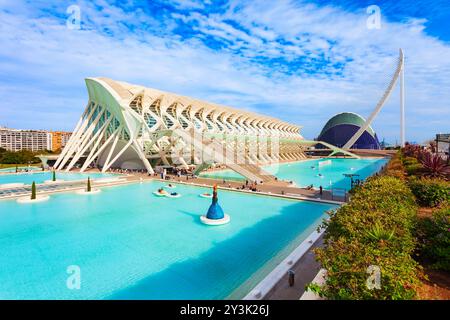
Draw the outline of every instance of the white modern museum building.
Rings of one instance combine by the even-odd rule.
[[[82,171],[94,166],[105,172],[111,168],[134,169],[144,169],[153,174],[155,166],[162,165],[186,168],[196,166],[196,171],[200,171],[213,163],[224,164],[250,179],[259,180],[259,165],[282,161],[305,159],[305,141],[300,133],[301,127],[270,117],[188,97],[105,78],[87,78],[86,82],[89,98],[87,105],[69,141],[54,165],[57,170],[70,170],[77,167]]]

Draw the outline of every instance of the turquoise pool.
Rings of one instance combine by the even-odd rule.
[[[45,172],[40,172],[18,173],[6,174],[0,175],[0,185],[4,184],[17,183],[21,183],[30,184],[34,181],[38,184],[48,180],[52,180],[52,172],[47,171]],[[86,179],[89,177],[92,179],[110,177],[117,176],[116,174],[102,173],[95,172],[95,173],[60,172],[59,172],[56,173],[56,178],[67,181],[72,181]]]
[[[0,201],[0,299],[208,299],[241,298],[296,246],[312,232],[326,215],[326,211],[337,207],[333,205],[302,201],[298,201],[219,190],[219,200],[225,212],[231,216],[230,224],[222,226],[205,226],[199,222],[199,216],[206,212],[211,200],[198,197],[206,189],[192,186],[179,185],[175,188],[183,197],[176,199],[156,197],[151,193],[164,184],[157,181],[105,188],[97,195],[82,196],[74,193],[55,194],[46,202],[30,204],[19,204],[13,200]],[[81,273],[81,288],[77,290],[67,289],[66,282],[68,277],[67,268],[72,265],[79,266]]]
[[[302,187],[308,186],[312,184],[316,189],[321,186],[325,189],[336,188],[341,188],[349,190],[351,186],[350,179],[345,177],[344,174],[349,173],[358,174],[360,179],[365,179],[379,171],[389,160],[382,158],[367,158],[363,159],[316,159],[297,162],[276,164],[268,166],[264,166],[265,170],[283,180],[293,181],[297,186]],[[246,179],[234,171],[228,170],[204,172],[199,176],[220,179],[237,180],[241,181]],[[322,165],[318,164],[329,160],[332,164]]]

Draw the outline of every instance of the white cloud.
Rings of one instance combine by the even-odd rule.
[[[319,133],[326,120],[336,112],[353,111],[367,116],[382,94],[384,82],[388,79],[399,47],[404,47],[407,57],[406,68],[408,137],[420,141],[430,137],[436,131],[448,131],[450,93],[442,88],[450,88],[450,46],[424,34],[424,19],[411,19],[399,24],[383,20],[382,30],[368,30],[365,26],[366,13],[349,13],[330,6],[321,7],[296,3],[286,0],[266,2],[231,2],[226,13],[210,15],[192,11],[188,14],[173,13],[172,17],[185,24],[198,23],[196,38],[186,39],[170,32],[172,27],[161,28],[161,23],[141,10],[126,11],[116,6],[108,6],[104,0],[94,3],[80,1],[84,30],[68,30],[60,19],[48,15],[36,14],[36,10],[18,1],[6,3],[0,10],[0,95],[0,124],[11,123],[21,126],[55,128],[55,124],[70,130],[87,102],[83,78],[90,76],[106,76],[273,115],[305,126],[304,133],[310,138]],[[395,93],[373,126],[381,135],[395,141],[398,130],[398,93]],[[219,50],[210,49],[202,41],[206,34],[228,42],[229,46]],[[271,59],[284,59],[289,64],[269,65],[256,62],[256,56]],[[177,7],[203,9],[201,2],[190,1],[177,3]],[[328,63],[320,72],[309,72],[323,55]],[[294,71],[287,73],[298,58],[303,59]],[[64,14],[64,5],[59,3],[53,8]],[[339,75],[334,63],[343,63]],[[126,24],[135,26],[135,32],[130,32]],[[106,28],[115,36],[109,36],[102,31]],[[95,4],[104,7],[100,12]],[[167,26],[174,22],[164,21]]]

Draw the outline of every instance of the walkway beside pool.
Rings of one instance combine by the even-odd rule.
[[[41,195],[44,194],[50,194],[58,192],[66,192],[85,189],[87,184],[85,180],[78,180],[74,181],[67,181],[44,183],[40,184],[36,184],[37,194]],[[23,197],[31,194],[31,185],[24,185],[22,186],[10,187],[6,187],[0,188],[0,200],[7,199],[11,199],[19,197]],[[96,180],[92,180],[92,187],[102,187],[111,186],[119,184],[127,183],[128,181],[126,176],[122,177],[112,178],[101,178]]]
[[[183,176],[180,178],[173,175],[167,175],[167,182],[175,182],[191,184],[208,187],[212,187],[216,185],[220,188],[249,193],[270,195],[275,196],[298,199],[329,202],[341,204],[347,200],[342,197],[333,197],[330,191],[324,190],[322,196],[318,190],[308,190],[303,188],[293,187],[286,182],[280,181],[274,181],[270,183],[256,185],[257,193],[248,189],[242,190],[243,182],[231,181],[226,181],[206,178],[195,178]],[[146,174],[134,173],[120,175],[118,178],[101,178],[92,180],[95,187],[103,187],[126,183],[133,183],[150,180],[160,180],[159,176],[150,176]],[[37,184],[37,190],[38,194],[49,194],[57,192],[65,192],[79,190],[86,187],[86,180],[78,180],[76,181],[65,181]],[[4,187],[0,189],[0,199],[7,199],[25,196],[31,194],[31,184],[17,187]],[[95,169],[91,172],[98,172]]]
[[[281,196],[293,198],[305,198],[309,200],[318,201],[322,200],[327,202],[331,201],[340,203],[346,202],[346,200],[343,196],[337,197],[332,195],[330,191],[324,190],[321,196],[319,190],[314,189],[308,190],[308,189],[291,186],[287,182],[279,181],[275,181],[269,183],[259,184],[256,186],[257,192],[253,193],[262,193],[277,196]],[[243,190],[242,187],[246,183],[229,180],[223,181],[223,180],[200,177],[194,178],[189,177],[187,180],[185,176],[179,178],[172,175],[168,175],[171,181],[186,183],[190,183],[212,187],[212,186],[216,185],[220,188],[226,188],[233,189],[237,191],[253,192],[247,188]]]
[[[263,297],[263,300],[299,300],[305,291],[305,286],[311,282],[320,270],[320,264],[316,261],[315,256],[314,249],[318,248],[323,246],[323,234],[308,250],[290,269],[295,273],[294,280],[294,284],[291,288],[289,284],[289,275],[286,273],[282,279],[276,284],[268,294]]]

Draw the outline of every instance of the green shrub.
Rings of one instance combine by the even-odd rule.
[[[401,179],[405,179],[405,169],[402,162],[401,157],[402,157],[401,153],[397,153],[389,162],[386,166],[386,170],[385,168],[384,174],[389,176]]]
[[[417,208],[414,196],[405,182],[397,178],[389,176],[382,176],[369,178],[366,183],[356,189],[349,203],[330,213],[330,219],[323,224],[327,229],[324,247],[316,250],[318,260],[328,273],[326,284],[323,288],[316,288],[319,294],[331,299],[411,299],[415,297],[415,287],[418,283],[418,272],[420,268],[411,256],[415,249],[416,243],[412,233],[416,222],[416,212]],[[366,284],[368,276],[367,268],[372,265],[379,266],[381,273],[381,289],[369,289]]]
[[[349,299],[354,300],[368,300],[372,299],[383,300],[389,300],[412,299],[416,297],[415,287],[418,283],[417,274],[417,264],[411,257],[409,252],[393,251],[391,250],[388,242],[380,244],[376,243],[368,245],[356,239],[350,239],[342,237],[327,245],[325,248],[317,250],[317,257],[327,272],[326,286],[316,290],[320,295],[335,300]],[[380,268],[380,288],[378,289],[368,287],[366,283],[370,274],[369,266],[376,266]]]
[[[393,160],[389,165],[389,169],[392,170],[399,170],[403,169],[403,165],[400,160]]]
[[[16,152],[12,151],[7,151],[0,153],[0,163],[5,164],[19,164],[38,163],[40,162],[39,158],[34,157],[38,154],[38,152],[34,152],[27,150],[21,150]]]
[[[431,207],[435,207],[450,201],[450,183],[444,180],[438,179],[420,178],[422,179],[409,179],[409,186],[411,190],[416,197],[418,204],[422,206]]]
[[[406,165],[405,168],[405,169],[409,177],[410,176],[417,175],[421,173],[423,170],[423,166],[419,163],[417,163],[415,164]]]
[[[403,163],[405,166],[419,164],[419,160],[418,162],[417,158],[413,157],[406,157],[404,158],[403,159]]]
[[[366,231],[368,239],[372,240],[373,241],[388,241],[392,239],[396,230],[392,229],[388,230],[379,223],[377,222],[371,227],[370,227],[368,231]]]
[[[424,218],[419,221],[417,228],[416,233],[420,243],[419,250],[419,256],[431,264],[431,267],[442,270],[450,271],[450,205],[434,212],[431,218]]]
[[[406,184],[402,181],[392,177],[385,176],[369,178],[365,184],[359,187],[351,198],[351,202],[332,214],[333,223],[328,226],[328,234],[332,237],[339,237],[344,233],[350,237],[364,237],[368,227],[378,224],[385,228],[390,229],[395,228],[398,230],[411,229],[415,217],[416,207],[414,197]]]
[[[395,178],[402,179],[402,181],[405,177],[405,173],[403,169],[401,170],[388,170],[386,174],[387,175]]]

